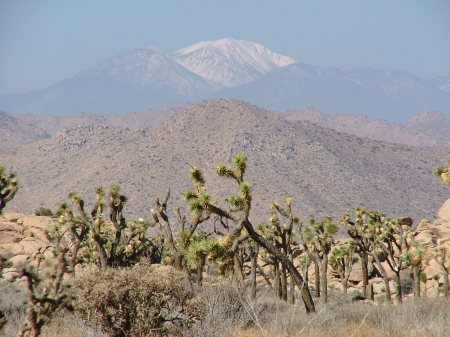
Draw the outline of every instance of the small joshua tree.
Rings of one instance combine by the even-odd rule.
[[[177,238],[174,234],[173,225],[168,213],[167,207],[170,196],[170,191],[169,189],[163,199],[155,198],[155,209],[151,210],[154,225],[158,225],[163,231],[169,250],[171,257],[171,264],[179,270],[185,269],[186,265],[185,256],[199,225],[205,221],[209,220],[214,210],[219,210],[212,204],[214,203],[210,196],[206,191],[205,180],[200,169],[196,167],[191,167],[190,172],[190,177],[194,187],[194,190],[189,190],[184,193],[184,200],[188,203],[190,212],[192,216],[189,227],[186,215],[182,215],[179,207],[175,208],[177,216],[177,221],[181,228]],[[203,254],[199,251],[199,257]],[[198,236],[195,241],[199,241]]]
[[[448,159],[448,163],[449,167],[445,168],[441,167],[442,166],[437,167],[434,172],[436,176],[437,176],[444,182],[450,186],[450,156]]]
[[[82,261],[98,263],[102,268],[113,266],[127,266],[135,264],[148,255],[152,249],[152,241],[145,235],[149,224],[143,219],[134,222],[125,220],[123,213],[123,208],[128,198],[120,194],[119,185],[111,185],[108,201],[110,221],[106,221],[104,217],[105,205],[103,188],[97,188],[94,206],[90,214],[86,212],[84,199],[77,193],[70,193],[69,196],[75,209],[75,213],[67,204],[63,203],[57,213],[61,215],[58,220],[59,225],[68,227],[71,241],[71,248],[70,252],[71,258],[70,264],[72,271],[76,263]]]
[[[371,256],[376,262],[378,268],[383,278],[386,297],[389,302],[391,301],[391,295],[387,273],[381,263],[380,253],[375,247],[375,242],[380,231],[380,221],[384,221],[384,215],[383,215],[376,211],[369,211],[358,206],[354,211],[354,220],[352,220],[350,214],[344,214],[340,221],[346,228],[349,235],[354,241],[356,246],[356,252],[360,257],[362,271],[363,293],[366,299],[368,296],[368,257]]]
[[[26,278],[29,293],[29,297],[27,313],[24,320],[21,325],[17,337],[38,337],[44,325],[48,323],[56,311],[63,308],[72,308],[72,298],[68,295],[67,287],[64,283],[64,276],[69,270],[69,263],[67,257],[68,250],[64,238],[64,232],[55,230],[50,233],[47,233],[47,237],[52,244],[49,246],[41,249],[34,257],[37,261],[35,266],[30,265],[22,270],[21,276]]]
[[[450,252],[447,247],[441,246],[435,249],[435,258],[441,268],[443,272],[443,278],[444,282],[443,291],[445,297],[448,297],[449,289],[449,282],[450,260]]]
[[[18,190],[18,181],[15,173],[11,173],[7,174],[4,166],[0,164],[0,216],[3,210],[8,202],[12,200]]]
[[[294,215],[292,208],[293,198],[287,197],[284,201],[284,207],[279,205],[278,203],[274,203],[271,205],[272,213],[267,224],[262,224],[258,225],[258,233],[265,238],[270,241],[285,254],[289,257],[290,261],[294,264],[294,248],[297,255],[301,254],[298,248],[296,249],[294,239],[295,234],[294,229],[295,224],[300,224],[300,219]],[[288,283],[288,272],[285,266],[281,265],[281,270],[279,265],[279,261],[271,256],[265,261],[273,265],[275,278],[275,287],[280,298],[286,301],[288,300],[288,293],[287,289]],[[290,292],[290,301],[293,302],[295,297],[294,294],[295,283],[291,277]]]
[[[310,226],[305,227],[304,238],[314,259],[315,259],[321,268],[321,287],[323,298],[326,303],[328,299],[327,282],[328,260],[328,255],[330,254],[335,235],[338,229],[337,225],[332,222],[332,217],[326,217],[323,221],[319,222],[311,218]]]
[[[352,271],[354,261],[355,249],[355,241],[351,240],[344,245],[334,248],[331,253],[329,260],[329,263],[334,272],[338,274],[343,288],[344,295],[347,296],[348,280]]]
[[[402,260],[405,262],[406,266],[411,267],[412,271],[413,279],[413,285],[414,297],[420,297],[420,276],[423,271],[423,267],[424,251],[423,247],[415,240],[411,239],[408,251],[401,255]]]

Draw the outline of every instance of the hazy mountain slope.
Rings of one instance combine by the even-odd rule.
[[[450,92],[450,75],[446,75],[448,76],[442,76],[434,78],[428,81],[430,84],[443,91]]]
[[[295,59],[275,53],[261,45],[256,43],[240,40],[226,38],[221,40],[201,42],[182,49],[174,53],[173,56],[177,62],[193,72],[218,84],[225,87],[232,87],[248,83],[273,70],[296,62]]]
[[[23,121],[16,117],[1,111],[0,112],[0,149],[5,149],[13,147],[17,145],[28,143],[49,137],[49,134],[44,130],[30,123]]]
[[[269,202],[293,195],[302,216],[331,214],[338,215],[358,205],[382,210],[396,216],[433,217],[434,210],[448,197],[448,188],[432,175],[432,170],[448,156],[449,147],[423,149],[371,141],[325,129],[310,123],[288,121],[254,106],[234,100],[210,100],[193,105],[161,124],[145,131],[137,131],[106,128],[80,128],[59,133],[53,138],[22,146],[11,151],[0,151],[0,161],[17,170],[22,188],[9,208],[29,212],[42,205],[54,207],[73,190],[80,191],[89,201],[96,185],[122,184],[124,193],[130,197],[127,213],[133,216],[148,216],[154,196],[163,194],[166,188],[171,188],[175,199],[181,204],[179,193],[191,187],[187,174],[191,165],[197,165],[205,169],[207,183],[214,197],[221,198],[234,191],[231,181],[214,179],[212,171],[216,163],[227,161],[236,153],[246,153],[249,157],[247,179],[254,185],[254,217],[258,220],[266,219]]]
[[[439,111],[427,110],[415,116],[402,124],[409,129],[415,130],[420,133],[436,139],[441,139],[443,144],[445,142],[450,142],[450,118]]]
[[[22,144],[30,143],[41,139],[48,138],[60,131],[67,129],[83,126],[106,126],[122,128],[128,128],[136,130],[147,128],[162,122],[188,105],[186,104],[172,104],[155,109],[139,112],[129,112],[119,115],[104,115],[86,114],[71,116],[62,116],[52,115],[38,116],[26,114],[9,115],[0,111],[0,138],[1,148],[6,149]]]
[[[296,63],[273,71],[251,83],[242,86],[220,90],[214,97],[232,97],[250,102],[273,110],[294,109],[305,106],[314,106],[327,113],[350,114],[362,114],[372,118],[379,118],[398,122],[403,121],[426,109],[435,109],[450,115],[450,93],[439,90],[425,81],[405,72],[390,70],[360,69],[346,71],[334,68],[317,67],[305,64]]]
[[[306,120],[327,128],[342,132],[385,142],[417,146],[432,146],[450,143],[450,118],[437,111],[425,111],[415,116],[411,119],[403,123],[395,123],[380,119],[370,119],[362,115],[326,114],[313,107],[306,107],[300,110],[284,110],[276,113],[290,120]]]
[[[24,94],[16,94],[0,96],[0,107],[12,113],[50,114],[67,115],[96,113],[97,114],[117,114],[132,110],[141,111],[177,102],[196,101],[209,95],[218,88],[216,85],[182,67],[171,58],[160,51],[152,48],[144,48],[116,56],[95,67],[82,72],[71,78],[62,81],[48,88]]]

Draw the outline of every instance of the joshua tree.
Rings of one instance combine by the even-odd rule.
[[[321,269],[321,288],[323,297],[325,302],[328,302],[327,280],[328,260],[328,256],[331,251],[332,245],[334,241],[334,237],[338,228],[336,224],[332,222],[332,217],[326,217],[323,221],[319,222],[311,218],[310,225],[304,229],[304,238],[313,257],[317,262]]]
[[[67,258],[68,248],[63,244],[64,238],[64,232],[55,231],[51,235],[47,235],[48,239],[52,242],[51,246],[43,248],[35,255],[36,263],[34,266],[30,265],[22,270],[21,276],[26,278],[29,293],[29,297],[27,313],[24,320],[21,325],[17,337],[35,337],[39,336],[43,326],[51,319],[54,312],[61,308],[72,308],[72,300],[68,294],[63,282],[64,276],[69,270],[69,264]]]
[[[351,240],[344,245],[334,248],[332,251],[329,259],[329,263],[332,268],[334,272],[338,274],[342,284],[343,290],[345,297],[347,294],[348,280],[350,276],[353,267],[355,250],[355,241]]]
[[[8,202],[12,200],[18,190],[18,181],[15,173],[11,173],[7,174],[4,166],[0,164],[0,216],[3,210]]]
[[[449,289],[449,281],[450,259],[450,252],[447,247],[441,246],[435,250],[435,258],[438,263],[440,266],[443,272],[443,278],[444,282],[443,291],[445,297],[448,297]]]
[[[411,227],[413,222],[413,218],[406,218],[388,219],[381,215],[374,224],[376,229],[377,234],[374,238],[374,246],[382,252],[389,267],[394,272],[395,280],[397,285],[396,300],[400,302],[402,301],[402,286],[400,276],[401,271],[406,267],[402,258],[403,254],[408,252],[411,246],[411,242],[412,232]],[[415,254],[420,254],[419,249]]]
[[[308,253],[310,252],[306,252],[306,253],[298,257],[298,260],[301,268],[303,272],[303,276],[306,283],[308,284],[309,280],[309,268],[313,260],[312,256]]]
[[[80,258],[92,262],[99,263],[101,267],[133,265],[143,257],[148,255],[151,250],[152,243],[150,239],[146,237],[146,231],[149,225],[143,218],[135,222],[127,222],[123,215],[123,208],[128,198],[120,194],[119,185],[111,185],[108,201],[110,222],[104,219],[105,206],[103,189],[100,187],[96,189],[96,196],[93,209],[89,215],[85,209],[85,202],[78,193],[70,193],[69,195],[76,210],[75,214],[67,204],[63,203],[57,213],[61,214],[58,220],[59,224],[65,226],[69,229],[71,241],[71,257],[70,266],[73,268]]]
[[[292,263],[294,262],[294,248],[298,256],[301,253],[293,240],[295,234],[293,229],[295,224],[299,224],[300,222],[299,218],[293,214],[292,205],[293,200],[290,196],[285,199],[285,208],[276,203],[271,204],[272,214],[267,224],[262,224],[258,225],[258,233],[265,238],[270,241],[285,254],[288,256]],[[286,301],[288,300],[288,273],[286,268],[283,265],[279,266],[280,262],[270,254],[268,258],[266,258],[266,262],[273,265],[275,278],[275,287],[280,298]],[[290,301],[294,302],[294,293],[295,283],[291,277],[290,296]],[[280,217],[285,220],[285,221],[280,220]]]
[[[232,224],[234,229],[230,230],[229,239],[233,242],[229,250],[233,252],[233,247],[238,245],[241,238],[241,233],[244,229],[250,238],[267,251],[283,265],[288,271],[300,290],[302,298],[304,302],[307,313],[315,312],[315,307],[307,286],[300,274],[288,256],[271,242],[259,234],[255,229],[249,219],[252,198],[251,193],[251,185],[244,180],[247,158],[243,155],[237,155],[232,158],[233,168],[223,163],[217,165],[216,172],[219,176],[232,179],[238,184],[238,193],[229,197],[227,200],[230,210],[226,211],[219,207],[208,203],[202,204],[200,201],[193,204],[195,210],[200,205],[202,209],[206,209],[217,216],[223,227],[228,227]]]
[[[363,292],[366,299],[368,296],[368,259],[369,255],[376,261],[377,267],[383,278],[387,300],[391,302],[391,296],[388,277],[386,272],[381,263],[380,252],[376,249],[374,245],[380,230],[379,222],[385,217],[376,211],[368,211],[360,207],[357,207],[354,212],[355,221],[352,220],[349,214],[344,214],[340,222],[347,228],[347,232],[354,241],[356,246],[356,252],[360,257],[362,272]]]
[[[423,271],[423,266],[424,250],[422,246],[416,241],[412,239],[411,240],[408,251],[401,255],[402,260],[405,262],[406,266],[411,267],[412,271],[413,279],[413,285],[414,297],[419,298],[420,296],[420,276]]]

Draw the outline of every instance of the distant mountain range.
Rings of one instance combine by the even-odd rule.
[[[129,111],[141,111],[175,103],[191,103],[207,98],[233,97],[274,110],[291,109],[298,110],[306,106],[314,106],[325,113],[348,114],[362,114],[371,118],[381,118],[391,121],[403,121],[424,110],[438,110],[450,116],[450,76],[442,76],[428,81],[403,71],[365,68],[350,70],[345,70],[329,67],[319,67],[298,62],[287,56],[280,55],[256,43],[231,39],[224,39],[216,41],[202,42],[182,49],[170,55],[155,48],[145,48],[123,53],[47,88],[21,94],[0,95],[0,110],[12,113],[21,113],[38,115],[119,114]]]
[[[380,141],[399,144],[418,146],[432,146],[450,143],[450,118],[438,111],[430,110],[426,110],[418,114],[407,121],[399,123],[391,122],[381,119],[371,119],[361,115],[326,114],[313,107],[306,107],[300,110],[285,110],[277,112],[286,119],[293,120],[300,120],[309,121],[318,125],[341,132]]]

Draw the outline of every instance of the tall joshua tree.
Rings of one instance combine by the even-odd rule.
[[[4,166],[0,164],[0,216],[3,210],[8,202],[12,200],[18,190],[18,181],[15,173],[11,173],[7,174]]]
[[[247,156],[240,154],[232,158],[233,167],[223,163],[218,164],[215,171],[218,176],[231,179],[235,181],[238,188],[238,192],[226,199],[229,210],[226,210],[218,205],[208,193],[201,171],[197,168],[191,173],[196,190],[186,193],[185,198],[188,202],[191,213],[201,214],[204,212],[215,218],[215,222],[225,230],[225,235],[222,242],[227,242],[221,246],[226,247],[227,254],[234,256],[240,244],[250,238],[257,244],[271,254],[287,269],[299,288],[307,312],[311,313],[315,312],[315,306],[307,286],[302,277],[289,258],[283,251],[258,233],[249,219],[251,207],[252,197],[251,193],[252,189],[250,184],[244,180],[244,175],[246,170]],[[220,231],[215,224],[215,232]]]
[[[245,229],[251,239],[275,257],[288,271],[299,288],[307,313],[315,312],[315,307],[307,285],[298,271],[288,256],[284,252],[258,233],[249,219],[252,198],[251,195],[251,185],[244,180],[244,176],[246,168],[247,157],[244,155],[237,155],[231,160],[235,167],[230,167],[225,164],[219,164],[216,168],[216,172],[219,176],[229,178],[235,180],[238,186],[239,192],[227,199],[230,207],[229,219],[233,221],[238,230]]]

